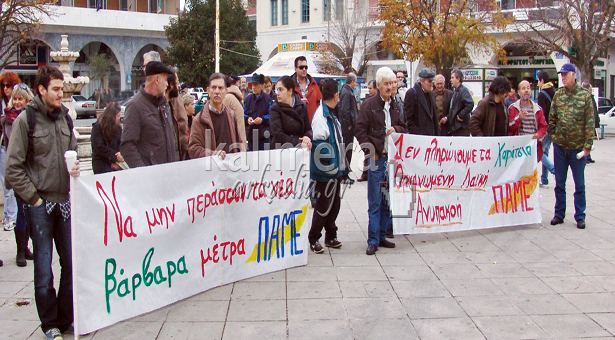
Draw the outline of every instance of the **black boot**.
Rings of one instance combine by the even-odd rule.
[[[27,242],[27,238],[26,233],[25,231],[20,231],[14,230],[14,231],[17,247],[16,265],[20,267],[24,267],[27,266],[27,262],[25,258],[25,250]]]

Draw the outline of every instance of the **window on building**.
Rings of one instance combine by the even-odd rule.
[[[281,0],[282,8],[282,25],[288,25],[288,0]]]
[[[98,9],[99,7],[97,6],[100,6],[100,9],[106,9],[107,7],[107,1],[105,0],[88,0],[88,8],[93,8]],[[97,3],[100,1],[100,4]]]
[[[336,0],[335,16],[336,20],[341,20],[343,19],[344,11],[344,1],[346,0]]]
[[[323,0],[323,21],[330,21],[331,17],[331,0]]]
[[[162,6],[163,6],[162,3],[163,0],[149,0],[149,12],[152,13],[158,13],[163,11]]]
[[[503,10],[515,9],[516,7],[516,0],[496,0],[496,4]]]
[[[119,5],[120,6],[120,10],[125,11],[129,10],[128,9],[128,0],[120,0]]]
[[[301,0],[302,10],[302,23],[307,23],[310,21],[309,0]]]
[[[278,1],[276,0],[271,0],[271,25],[273,26],[277,26],[278,24]]]

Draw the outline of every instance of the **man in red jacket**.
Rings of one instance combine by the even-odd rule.
[[[315,80],[307,73],[308,67],[306,58],[303,56],[299,56],[294,60],[295,72],[292,77],[296,84],[295,92],[300,96],[303,102],[307,105],[307,110],[311,122],[314,113],[320,104],[322,97],[322,95],[319,87]]]
[[[547,124],[545,120],[543,109],[536,103],[530,99],[531,85],[526,79],[519,83],[518,92],[521,98],[510,105],[508,109],[509,123],[509,135],[523,135],[532,134],[533,138],[538,140],[538,153],[537,151],[538,162],[542,157],[542,141],[547,131]]]

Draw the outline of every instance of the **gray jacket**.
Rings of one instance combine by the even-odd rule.
[[[130,168],[175,162],[179,160],[179,153],[174,130],[173,119],[168,102],[164,96],[155,97],[145,92],[142,87],[137,94],[129,102],[126,108],[120,147],[120,151]]]
[[[450,122],[450,132],[455,131],[461,128],[467,129],[470,120],[470,116],[472,111],[474,107],[474,102],[472,97],[469,91],[462,83],[458,88],[453,91],[453,96],[451,100],[451,106],[449,112],[448,122]],[[462,120],[462,121],[457,120],[458,115]]]
[[[68,112],[67,107],[61,106],[58,118],[54,121],[47,115],[49,111],[37,95],[27,105],[35,111],[35,130],[32,138],[33,144],[33,155],[28,155],[30,140],[28,134],[29,128],[26,114],[21,114],[15,119],[7,153],[7,158],[5,166],[6,183],[14,189],[15,194],[28,203],[34,205],[40,197],[44,200],[59,203],[65,202],[69,195],[69,175],[64,157],[64,153],[68,150],[76,150],[77,146],[76,138],[70,131],[66,116]]]

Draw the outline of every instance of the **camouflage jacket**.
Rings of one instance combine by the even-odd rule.
[[[556,93],[553,99],[549,116],[549,130],[553,142],[566,149],[571,150],[579,150],[584,149],[591,150],[595,134],[594,125],[594,118],[591,94],[576,83],[571,91],[562,86]]]

